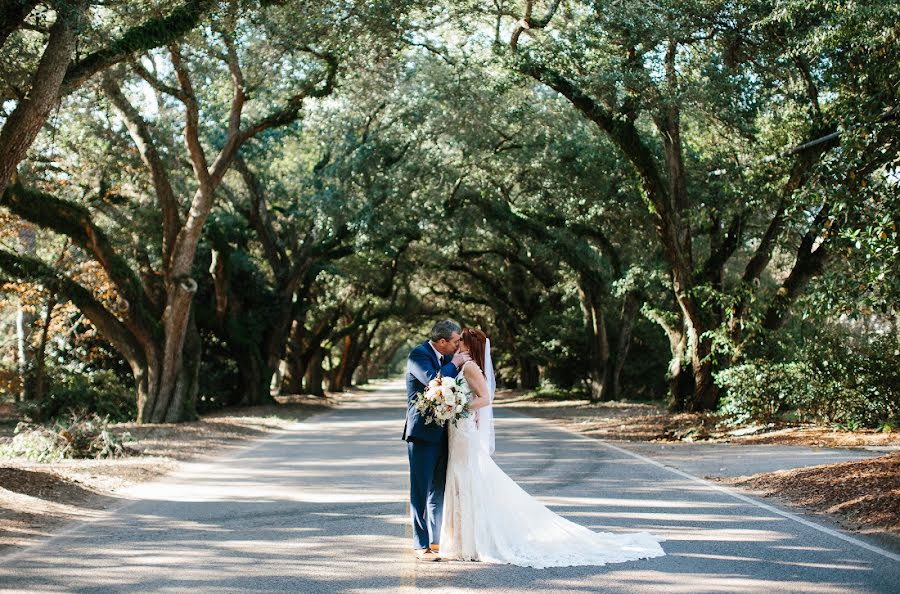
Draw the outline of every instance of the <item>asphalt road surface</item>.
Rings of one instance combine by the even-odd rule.
[[[0,559],[0,592],[414,592],[633,592],[637,593],[774,592],[900,592],[900,555],[878,543],[834,530],[816,520],[703,481],[702,467],[673,465],[650,450],[632,451],[556,429],[539,420],[500,410],[497,416],[497,463],[526,489],[566,517],[597,530],[620,532],[647,530],[665,537],[666,557],[598,567],[535,569],[460,562],[420,563],[413,558],[407,512],[408,469],[401,435],[404,399],[399,383],[377,384],[368,395],[215,462],[189,464],[160,482],[139,485],[121,494],[124,503],[92,522],[75,524],[49,540]],[[727,463],[724,453],[712,463]]]

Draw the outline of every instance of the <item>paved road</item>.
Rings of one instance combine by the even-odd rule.
[[[613,531],[649,530],[666,537],[667,557],[606,566],[539,570],[473,563],[416,564],[411,555],[406,501],[407,473],[404,446],[399,439],[403,406],[398,384],[380,384],[364,399],[300,424],[293,429],[219,461],[188,465],[162,482],[141,485],[124,494],[134,499],[96,521],[77,525],[49,541],[0,560],[0,590],[22,592],[394,592],[421,589],[436,592],[691,592],[898,592],[900,557],[866,542],[841,540],[841,535],[751,499],[738,499],[687,474],[618,448],[553,428],[540,421],[503,411],[498,416],[498,462],[511,476],[563,515],[595,529]]]

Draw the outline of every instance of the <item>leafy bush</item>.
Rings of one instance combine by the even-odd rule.
[[[900,368],[897,364],[900,347],[897,337],[886,335],[866,338],[826,329],[817,332],[797,351],[794,362],[774,363],[764,360],[757,360],[716,373],[716,382],[726,390],[720,410],[735,422],[772,422],[793,413],[802,420],[826,422],[851,430],[863,427],[894,427],[900,417]]]
[[[900,369],[897,362],[900,351],[900,341],[897,336],[879,335],[866,339],[850,334],[841,334],[828,330],[816,332],[812,339],[807,341],[800,354],[806,361],[810,369],[812,389],[803,398],[802,403],[817,419],[848,426],[874,427],[900,418]]]
[[[66,421],[57,421],[51,426],[20,423],[16,427],[14,437],[10,443],[0,446],[0,457],[22,457],[37,462],[46,463],[65,458],[115,458],[124,456],[131,453],[124,443],[130,439],[128,432],[119,437],[109,429],[109,419],[95,414],[86,415],[72,414]]]
[[[720,372],[716,376],[717,383],[727,391],[720,405],[720,411],[736,423],[756,422],[769,423],[779,418],[790,409],[797,406],[798,394],[806,394],[805,384],[809,375],[809,369],[801,363],[774,364],[770,363],[753,363],[733,367]]]
[[[87,411],[116,422],[135,420],[137,412],[133,387],[112,370],[97,370],[80,374],[56,372],[50,376],[47,394],[41,401],[20,403],[19,410],[21,415],[35,422],[67,417],[76,412]]]
[[[210,332],[203,332],[204,352],[200,363],[199,382],[199,393],[197,398],[196,407],[197,412],[202,414],[222,409],[227,406],[238,404],[242,396],[241,389],[241,379],[239,370],[230,347],[217,336]]]
[[[14,437],[10,443],[0,445],[0,458],[22,457],[36,462],[47,463],[62,459],[63,455],[59,436],[48,428],[24,423],[19,423],[16,428]]]

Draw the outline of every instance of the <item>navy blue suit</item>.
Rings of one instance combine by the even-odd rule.
[[[428,340],[412,350],[408,358],[406,379],[408,400],[406,422],[402,436],[407,443],[410,471],[410,504],[413,529],[414,549],[427,549],[430,543],[439,544],[447,463],[447,428],[433,423],[428,425],[415,407],[416,394],[424,391],[429,383],[439,372],[445,377],[456,377],[458,370],[448,356],[440,360]]]

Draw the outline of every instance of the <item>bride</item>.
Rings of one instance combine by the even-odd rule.
[[[463,389],[470,392],[470,409],[478,412],[449,426],[449,455],[445,491],[441,546],[441,558],[471,560],[540,568],[565,566],[600,565],[665,555],[658,539],[647,532],[628,534],[598,533],[569,521],[554,513],[522,489],[497,466],[491,457],[494,447],[493,415],[490,407],[495,388],[489,341],[481,330],[468,328],[462,331],[460,351],[469,353],[472,359],[461,368]]]

